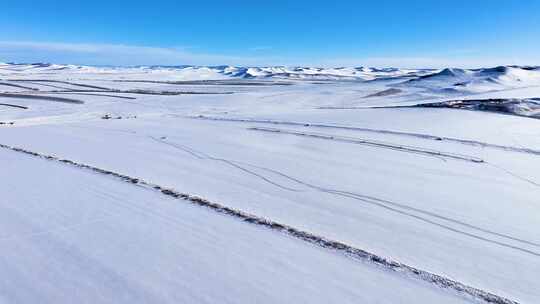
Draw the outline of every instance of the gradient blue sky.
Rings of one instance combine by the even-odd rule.
[[[171,65],[190,64],[211,65],[222,64],[245,65],[386,66],[409,67],[473,67],[504,64],[521,64],[540,65],[540,0],[449,0],[307,1],[303,0],[235,1],[167,1],[161,0],[147,1],[101,0],[83,1],[69,0],[47,1],[3,0],[0,12],[0,61],[27,62],[45,62],[106,65],[137,65],[156,64]]]

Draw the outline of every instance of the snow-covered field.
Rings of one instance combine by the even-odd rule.
[[[0,190],[3,198],[0,202],[0,303],[294,303],[540,303],[540,122],[538,116],[540,89],[540,69],[535,67],[501,67],[471,70],[414,70],[355,68],[134,67],[130,68],[0,64]],[[193,203],[192,197],[200,197],[206,204]]]

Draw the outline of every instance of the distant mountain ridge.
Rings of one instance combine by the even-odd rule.
[[[540,66],[503,66],[473,69],[448,68],[436,70],[432,69],[409,69],[362,67],[343,67],[331,68],[298,66],[294,67],[279,66],[257,67],[227,66],[197,66],[189,65],[167,66],[138,66],[128,67],[72,65],[41,63],[0,63],[0,73],[4,71],[12,73],[53,73],[57,72],[78,74],[83,73],[106,74],[116,75],[124,73],[133,77],[162,77],[167,80],[198,79],[238,79],[279,80],[348,81],[380,81],[391,80],[388,86],[403,86],[419,88],[430,90],[443,90],[447,92],[470,92],[512,87],[521,87],[533,85],[540,85]]]
[[[101,73],[118,71],[139,72],[167,71],[213,73],[228,77],[236,78],[261,79],[267,78],[307,80],[311,79],[316,80],[370,80],[381,77],[396,77],[409,75],[424,74],[435,70],[421,69],[376,68],[370,67],[344,67],[332,68],[310,67],[291,67],[279,66],[257,67],[227,66],[229,65],[215,66],[197,66],[189,65],[167,66],[142,66],[124,67],[102,66],[89,66],[69,65],[42,63],[6,63],[0,65],[4,69],[9,69],[12,71],[42,72],[60,70],[67,70],[75,72],[81,71]]]
[[[417,77],[401,83],[400,85],[429,89],[460,92],[461,91],[484,91],[492,89],[533,86],[540,85],[540,68],[531,66],[519,67],[521,66],[497,66],[499,67],[475,69],[466,69],[446,68],[434,73]]]

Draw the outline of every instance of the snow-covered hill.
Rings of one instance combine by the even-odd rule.
[[[414,74],[420,72],[417,70],[404,70],[393,68],[381,69],[361,67],[322,68],[308,67],[247,67],[222,67],[223,73],[234,77],[249,78],[273,78],[296,79],[321,80],[369,80],[381,77],[394,77]]]
[[[107,67],[85,66],[36,63],[32,64],[0,64],[0,77],[8,72],[10,76],[31,74],[38,75],[49,74],[76,75],[95,76],[100,78],[107,77],[126,79],[164,80],[168,81],[199,80],[247,79],[260,80],[279,80],[346,81],[394,80],[394,85],[401,87],[421,88],[435,92],[450,93],[475,93],[496,90],[540,85],[540,68],[536,67],[503,66],[491,68],[469,69],[446,68],[441,70],[356,67],[323,68],[313,67],[286,67],[282,66],[268,67],[210,66],[147,66],[125,67]]]
[[[23,73],[46,73],[62,71],[62,73],[86,74],[90,73],[101,74],[145,74],[150,75],[154,74],[167,75],[173,78],[190,80],[203,79],[245,78],[252,79],[269,79],[314,80],[370,80],[383,77],[415,76],[427,73],[429,70],[386,68],[380,69],[376,68],[358,67],[325,68],[307,67],[285,67],[281,66],[271,67],[247,67],[225,66],[148,66],[126,67],[103,67],[68,65],[37,63],[32,64],[7,64],[0,66],[0,70]]]
[[[441,91],[461,93],[459,92],[478,92],[508,88],[514,88],[540,85],[540,69],[536,67],[500,66],[493,68],[471,69],[463,69],[447,68],[432,74],[421,76],[402,83],[403,86],[407,86],[423,88]]]

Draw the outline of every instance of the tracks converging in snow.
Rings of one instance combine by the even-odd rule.
[[[529,249],[518,246],[517,243],[534,247],[540,248],[540,243],[522,239],[507,234],[489,230],[481,227],[429,211],[424,210],[407,205],[359,193],[326,187],[312,184],[276,170],[230,159],[218,158],[184,145],[170,142],[156,137],[150,136],[152,140],[162,143],[187,153],[200,160],[209,160],[222,162],[242,171],[255,176],[273,185],[285,190],[297,192],[302,192],[302,189],[295,189],[279,184],[271,179],[246,168],[249,167],[259,169],[282,177],[295,183],[306,187],[309,189],[333,195],[347,198],[376,206],[384,209],[434,226],[478,240],[504,247],[534,256],[540,257],[540,253]],[[463,230],[463,228],[471,229],[499,239],[494,239]],[[517,244],[506,243],[502,240],[514,242]],[[450,225],[461,227],[462,229],[456,228]],[[435,221],[440,220],[444,222]]]
[[[481,159],[476,157],[448,152],[444,152],[435,150],[417,147],[403,145],[386,142],[365,139],[350,137],[326,134],[322,133],[306,132],[273,128],[250,127],[248,130],[291,135],[308,137],[326,140],[365,145],[398,151],[436,157],[448,158],[457,160],[468,161],[476,163],[480,163],[485,162]]]
[[[183,193],[137,178],[107,170],[50,155],[46,155],[8,145],[0,144],[1,148],[52,161],[65,164],[77,168],[87,170],[99,174],[116,178],[121,181],[140,186],[150,190],[157,191],[167,196],[194,204],[231,217],[236,218],[242,221],[288,235],[292,237],[320,247],[335,251],[355,260],[371,263],[389,271],[393,271],[402,275],[430,283],[441,288],[453,290],[453,291],[488,303],[503,304],[518,304],[518,302],[505,298],[483,290],[472,287],[451,279],[413,267],[346,244],[339,241],[333,240],[268,219],[225,206],[193,195]]]
[[[299,122],[264,119],[232,118],[216,117],[198,115],[200,116],[187,116],[192,119],[229,122],[250,123],[277,125],[284,125],[318,128],[336,129],[365,132],[400,136],[417,138],[429,140],[444,141],[452,142],[467,145],[481,147],[492,148],[507,151],[531,154],[540,156],[540,150],[528,148],[494,144],[480,141],[433,135],[428,134],[407,132],[389,130],[337,125],[305,122]]]
[[[168,142],[158,138],[151,136],[148,137],[157,142],[165,144],[188,153],[198,159],[203,160],[209,160],[214,161],[221,162],[233,167],[258,178],[279,188],[290,191],[297,192],[301,192],[302,190],[292,188],[279,184],[264,176],[246,168],[238,162],[222,158],[217,158],[209,155],[192,149],[183,145]]]
[[[334,135],[319,133],[298,131],[264,127],[251,127],[247,130],[299,136],[341,142],[364,145],[393,150],[401,152],[419,154],[439,158],[444,160],[447,158],[456,160],[467,161],[475,163],[484,163],[504,172],[509,175],[517,179],[535,186],[540,187],[540,183],[528,178],[523,177],[499,165],[489,162],[477,157],[461,154],[446,152],[418,147],[404,145],[358,138]]]

